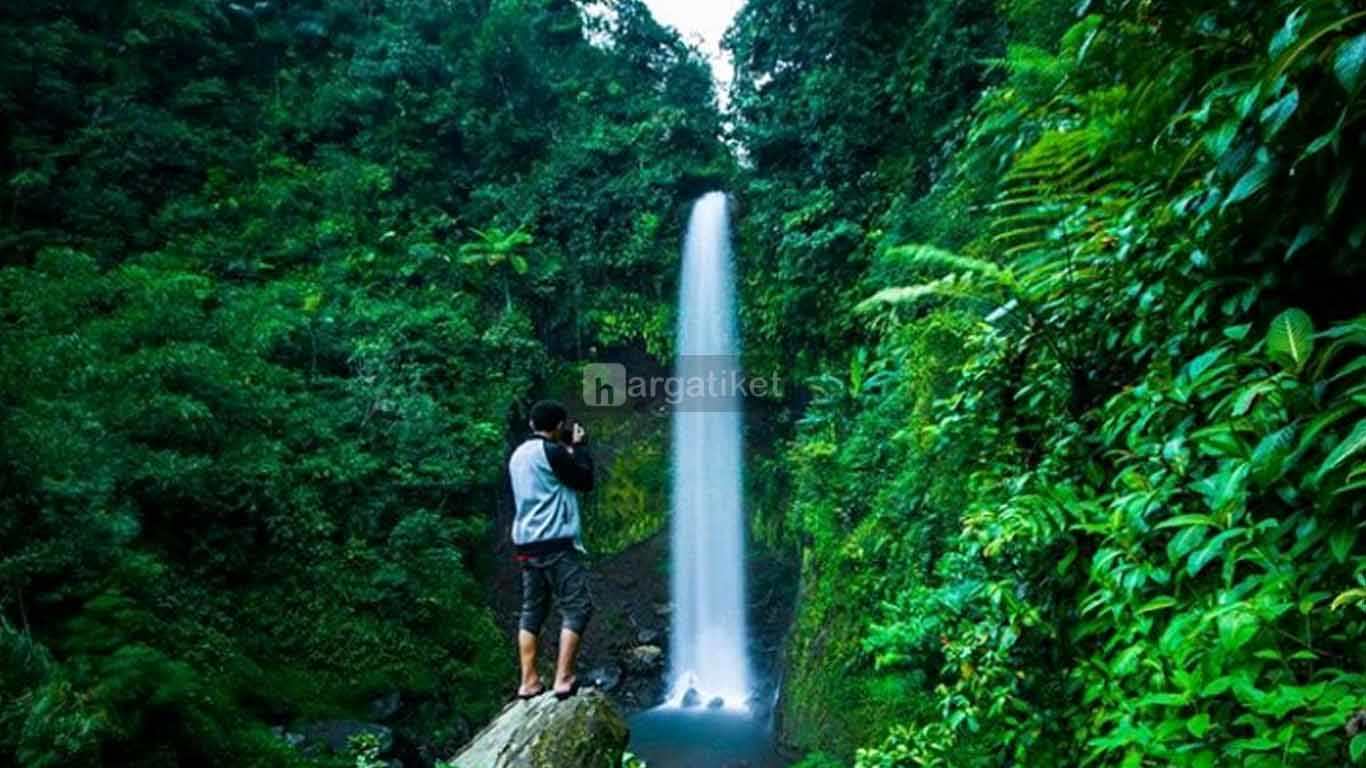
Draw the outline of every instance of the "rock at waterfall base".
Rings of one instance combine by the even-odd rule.
[[[610,692],[616,688],[622,679],[622,669],[618,665],[609,663],[595,668],[586,674],[587,680],[590,685],[605,692]]]
[[[375,738],[381,756],[393,749],[394,737],[391,729],[382,725],[350,720],[330,720],[299,724],[289,732],[282,728],[277,732],[280,737],[306,754],[346,754],[351,747],[352,739],[366,734]]]
[[[619,765],[627,744],[629,732],[624,719],[602,693],[594,689],[588,689],[562,702],[550,694],[511,704],[460,753],[449,763],[455,768],[599,768]]]
[[[659,646],[647,644],[634,647],[627,652],[623,661],[627,670],[634,674],[641,675],[650,674],[661,668],[663,664],[663,650]]]

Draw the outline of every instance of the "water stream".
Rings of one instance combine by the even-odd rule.
[[[746,708],[751,694],[744,574],[744,517],[742,503],[741,404],[737,393],[726,389],[731,371],[738,372],[738,343],[728,207],[726,195],[716,192],[701,197],[693,207],[683,251],[675,373],[681,392],[693,392],[674,409],[672,453],[672,591],[674,610],[671,638],[671,705],[682,707],[690,698],[708,706],[737,710]],[[701,390],[702,380],[717,384]]]
[[[728,201],[722,192],[701,196],[692,209],[683,252],[675,375],[686,395],[674,408],[672,431],[671,588],[674,607],[671,632],[669,697],[664,705],[631,718],[632,750],[655,768],[714,768],[733,765],[772,768],[786,764],[773,750],[765,703],[756,701],[750,661],[745,576],[745,519],[743,505],[743,463],[740,394],[728,386],[739,372],[739,349]],[[701,379],[709,383],[703,388],[693,388]]]

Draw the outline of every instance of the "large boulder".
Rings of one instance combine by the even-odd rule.
[[[623,718],[604,695],[595,689],[587,689],[568,699],[558,700],[549,693],[530,700],[513,702],[463,750],[450,764],[455,768],[618,768],[628,741],[629,731]]]

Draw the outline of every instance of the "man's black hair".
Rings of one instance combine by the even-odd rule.
[[[561,403],[551,400],[541,400],[532,406],[530,419],[533,427],[536,431],[546,431],[553,430],[566,420],[568,416],[567,411]]]

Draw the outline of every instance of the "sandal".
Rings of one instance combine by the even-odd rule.
[[[518,700],[526,701],[540,696],[546,693],[548,689],[543,685],[537,690],[530,693],[517,693],[516,698]]]

